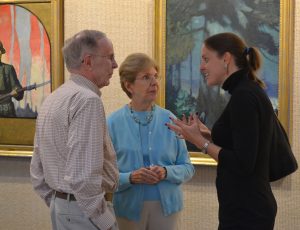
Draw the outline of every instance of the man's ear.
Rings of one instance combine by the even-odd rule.
[[[87,55],[83,58],[82,63],[84,64],[85,68],[90,69],[92,68],[92,57],[89,55]]]

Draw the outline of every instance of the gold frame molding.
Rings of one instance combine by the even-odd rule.
[[[2,0],[0,5],[7,4],[13,4],[25,8],[34,14],[40,19],[44,26],[50,39],[51,53],[51,92],[64,82],[63,58],[60,51],[63,43],[64,34],[63,33],[64,20],[63,7],[64,0]],[[35,127],[35,119],[4,118],[0,118],[0,156],[9,156],[28,157],[32,156]],[[9,140],[9,144],[1,143],[1,136]]]
[[[279,63],[279,92],[278,96],[279,110],[279,119],[287,131],[291,142],[292,140],[292,126],[293,128],[292,119],[292,79],[293,73],[294,49],[294,20],[295,16],[294,7],[295,5],[294,0],[280,0],[280,36]],[[154,55],[157,62],[159,63],[162,76],[161,87],[160,92],[158,96],[157,103],[163,107],[165,107],[165,88],[166,42],[166,0],[155,0],[154,41],[155,41],[154,48]],[[215,160],[200,152],[190,152],[191,160],[193,164],[200,165],[207,165],[214,166],[218,164]]]

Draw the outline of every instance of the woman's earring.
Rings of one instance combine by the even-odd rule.
[[[228,74],[228,64],[226,63],[224,63],[224,69],[226,70],[226,74]]]

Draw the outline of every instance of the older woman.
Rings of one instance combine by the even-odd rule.
[[[178,213],[183,207],[181,184],[191,178],[194,173],[194,168],[190,161],[187,149],[184,141],[177,138],[175,134],[164,125],[170,121],[170,117],[175,117],[171,112],[158,106],[154,102],[157,96],[160,78],[158,74],[158,66],[151,58],[144,54],[140,53],[136,53],[128,56],[119,68],[121,86],[130,99],[130,103],[113,113],[108,119],[108,125],[110,133],[117,155],[120,178],[118,191],[114,195],[114,206],[120,230],[131,229],[129,230],[158,229],[171,230],[176,228],[176,222],[178,217]]]

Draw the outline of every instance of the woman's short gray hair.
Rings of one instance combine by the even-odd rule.
[[[73,69],[78,70],[82,62],[83,58],[83,57],[86,53],[90,53],[94,51],[98,46],[97,41],[101,39],[106,37],[106,34],[100,31],[94,30],[83,30],[73,36],[65,41],[64,47],[62,49],[63,54],[66,65],[66,66],[69,71]]]
[[[156,69],[157,72],[159,72],[159,67],[155,60],[150,57],[146,54],[142,53],[133,53],[126,57],[126,58],[121,65],[119,69],[120,80],[121,86],[123,90],[127,95],[130,98],[132,98],[131,92],[129,92],[125,86],[126,82],[133,83],[136,79],[138,73],[142,71],[146,70],[152,67]]]

